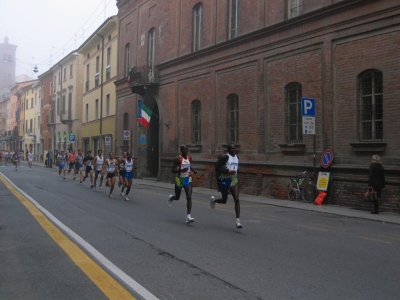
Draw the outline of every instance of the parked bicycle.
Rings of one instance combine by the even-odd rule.
[[[317,190],[313,178],[313,174],[308,175],[307,170],[298,175],[297,174],[296,178],[291,178],[288,187],[288,196],[290,200],[294,200],[298,198],[301,194],[304,202],[309,203],[313,202],[317,195]]]

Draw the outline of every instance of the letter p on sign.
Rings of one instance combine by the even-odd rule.
[[[313,117],[315,117],[315,99],[311,98],[301,98],[301,104],[302,116]]]

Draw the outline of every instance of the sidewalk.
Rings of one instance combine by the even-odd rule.
[[[270,198],[262,196],[256,196],[244,194],[240,194],[240,200],[256,203],[259,203],[282,207],[318,212],[352,218],[357,218],[377,221],[385,223],[400,224],[400,214],[388,212],[383,212],[377,215],[373,214],[365,210],[358,210],[343,206],[327,205],[318,206],[311,203],[306,203],[301,200],[296,200],[294,201]],[[153,179],[134,179],[132,184],[158,187],[174,191],[174,185],[170,183],[160,182]],[[211,196],[212,195],[218,195],[219,193],[215,190],[199,187],[194,188],[195,193],[198,193]],[[44,167],[43,163],[34,162],[35,165]],[[54,165],[53,163],[53,168],[58,168]]]

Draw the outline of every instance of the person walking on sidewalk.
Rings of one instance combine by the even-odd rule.
[[[228,196],[228,192],[230,191],[234,200],[235,204],[236,220],[236,228],[242,229],[243,227],[240,222],[240,210],[239,193],[237,173],[238,171],[239,159],[235,152],[235,146],[232,144],[227,147],[228,153],[224,156],[219,159],[217,164],[217,168],[221,174],[220,177],[220,187],[222,198],[216,199],[212,195],[210,205],[213,210],[216,203],[226,204]]]
[[[374,195],[373,201],[374,205],[374,210],[370,212],[373,214],[379,214],[379,206],[378,199],[381,198],[381,194],[382,190],[385,186],[385,178],[384,169],[382,165],[381,164],[381,159],[379,155],[373,155],[372,158],[372,163],[370,164],[369,171],[369,188],[372,188],[375,194]]]
[[[182,188],[184,188],[186,194],[187,204],[187,214],[186,223],[188,224],[194,222],[194,218],[191,216],[192,200],[191,202],[192,190],[192,178],[190,175],[190,171],[193,171],[197,175],[197,171],[191,166],[191,158],[188,154],[188,147],[183,144],[180,148],[181,154],[175,158],[172,168],[172,173],[178,174],[175,178],[175,195],[170,195],[167,201],[168,206],[171,207],[173,200],[179,200],[180,198]]]

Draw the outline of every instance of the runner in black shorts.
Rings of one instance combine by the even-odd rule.
[[[91,150],[87,151],[87,156],[83,158],[83,163],[86,167],[85,168],[85,176],[83,179],[84,182],[85,180],[88,176],[90,174],[91,189],[92,187],[93,189],[93,170],[92,163],[94,159],[92,155],[91,154]]]
[[[110,188],[110,189],[109,197],[113,198],[112,193],[114,189],[115,181],[115,175],[118,171],[117,159],[114,159],[114,153],[112,152],[109,153],[109,158],[104,161],[104,165],[107,173],[107,183]]]

